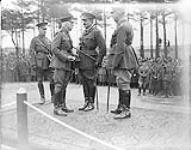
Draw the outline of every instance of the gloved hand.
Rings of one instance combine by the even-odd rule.
[[[73,56],[69,55],[68,58],[69,61],[75,61],[76,58]]]
[[[95,65],[96,68],[102,67],[101,64],[102,63],[96,62]]]
[[[37,70],[37,66],[36,65],[32,65],[32,70],[36,71]]]

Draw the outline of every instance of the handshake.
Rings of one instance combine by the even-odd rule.
[[[75,61],[76,59],[76,57],[71,55],[70,55],[67,57],[69,61]]]
[[[70,61],[78,61],[79,59],[79,55],[75,54],[71,54],[73,55],[68,55],[67,57],[69,62]]]

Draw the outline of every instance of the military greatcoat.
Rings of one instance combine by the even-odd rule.
[[[117,28],[114,32],[112,36],[111,43],[111,47],[108,64],[108,67],[115,69],[115,68],[120,69],[125,69],[129,70],[137,68],[138,66],[137,58],[133,47],[131,46],[134,34],[133,31],[132,27],[126,19],[122,19],[118,24]]]

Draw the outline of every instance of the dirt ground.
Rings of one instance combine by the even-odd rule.
[[[36,104],[39,100],[36,83],[9,83],[4,85],[2,95],[3,101],[1,102],[5,105],[16,101],[16,93],[21,86],[26,89],[28,96],[28,102],[33,103],[34,106],[61,121],[85,133],[124,150],[128,149],[132,150],[137,149],[178,149],[182,150],[187,149],[191,149],[191,116],[186,106],[185,112],[182,112],[184,106],[190,105],[184,101],[179,97],[166,99],[149,96],[141,97],[137,97],[137,90],[132,90],[132,116],[130,119],[122,120],[113,120],[114,115],[106,112],[106,99],[107,87],[99,87],[99,111],[95,109],[94,111],[88,112],[81,112],[77,110],[83,103],[82,87],[79,85],[70,84],[68,88],[67,99],[68,106],[76,111],[65,117],[54,116],[52,111],[53,109],[52,103],[48,102],[44,105],[40,105]],[[28,108],[28,118],[29,142],[43,145],[44,147],[62,150],[68,149],[73,150],[111,150],[112,148],[95,141],[89,139],[49,119],[30,108]],[[3,111],[1,118],[3,136],[13,138],[17,138],[17,118],[15,105],[9,107],[10,109]],[[118,93],[116,88],[111,88],[110,109],[116,108],[117,98]],[[46,94],[47,100],[50,100],[50,94],[48,90],[48,83],[45,83]],[[169,103],[159,103],[164,102],[164,100]]]

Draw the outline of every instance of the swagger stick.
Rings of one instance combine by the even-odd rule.
[[[112,71],[109,69],[107,70],[108,76],[108,82],[107,95],[107,114],[109,111],[109,107],[110,93],[111,81],[110,82],[111,74],[110,72]]]
[[[108,76],[108,82],[107,95],[107,114],[109,111],[109,107],[110,93],[110,85],[111,87],[110,82],[111,82],[110,79],[110,69],[107,70]],[[106,41],[107,36],[106,31],[107,33],[106,26],[107,28],[106,19],[106,15],[105,8],[106,0],[105,0],[104,9],[104,29],[105,43]]]
[[[75,47],[72,47],[82,54],[86,56],[92,60],[95,61],[97,60],[93,57],[87,54],[83,51]]]

